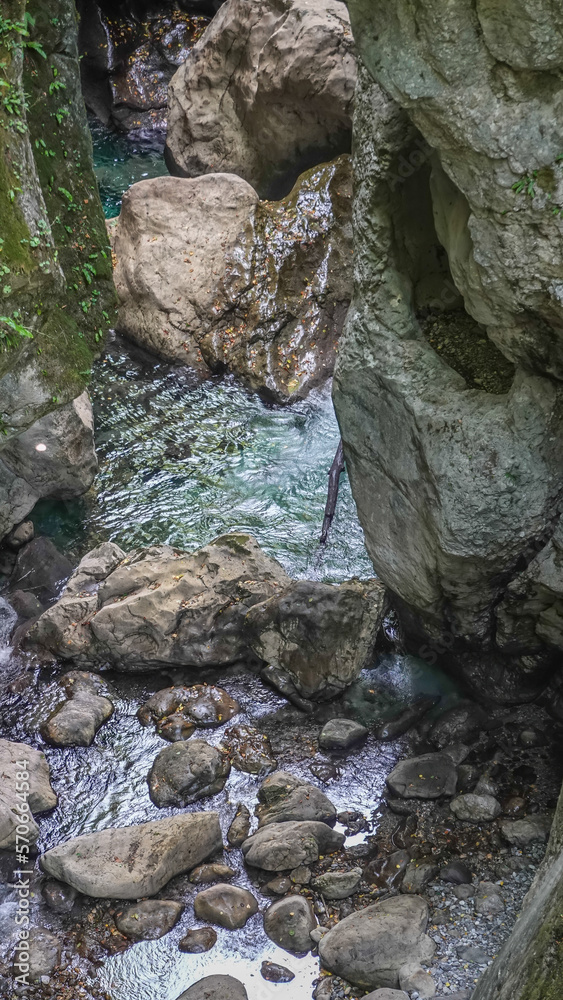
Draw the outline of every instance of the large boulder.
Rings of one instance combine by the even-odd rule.
[[[553,28],[554,6],[551,0],[535,0],[531,8],[461,0],[437,7],[434,2],[351,0],[348,8],[363,68],[356,106],[356,289],[335,375],[334,396],[353,491],[375,570],[393,592],[419,654],[433,662],[453,647],[472,650],[471,677],[479,690],[510,699],[536,690],[555,650],[563,647],[559,512],[563,457],[559,444],[563,420],[563,300],[561,286],[563,179],[557,118],[563,89],[547,70],[561,59],[560,35]]]
[[[308,821],[304,822],[284,822],[268,825],[242,843],[242,849],[246,862],[255,867],[270,871],[281,871],[293,869],[301,865],[306,865],[316,862],[320,856],[337,850],[342,847],[345,837],[322,822]]]
[[[399,986],[399,971],[404,964],[406,955],[412,961],[430,961],[434,951],[434,943],[425,933],[428,920],[428,908],[426,902],[419,896],[398,896],[375,904],[358,911],[342,920],[319,941],[319,951],[322,967],[365,989],[388,988],[394,989]]]
[[[218,814],[214,812],[198,812],[178,815],[170,818],[138,825],[107,829],[74,838],[51,849],[41,856],[41,865],[44,871],[87,895],[98,898],[137,899],[155,894],[174,876],[189,870],[223,847]]]
[[[355,82],[354,48],[346,7],[337,0],[257,0],[250,5],[246,0],[227,0],[170,84],[166,155],[171,172],[191,177],[218,171],[236,173],[253,185],[262,197],[288,190],[299,173],[311,165],[350,149],[352,107]]]
[[[245,622],[252,647],[259,657],[288,675],[299,693],[306,698],[314,697],[329,698],[342,691],[358,677],[362,669],[370,663],[377,635],[386,610],[386,597],[382,584],[376,580],[351,580],[336,586],[317,582],[295,581],[281,594],[251,609]]]
[[[15,849],[17,841],[16,829],[24,817],[29,830],[29,840],[33,845],[37,840],[39,829],[32,815],[54,809],[57,804],[57,798],[50,784],[49,767],[44,754],[25,744],[0,739],[0,849],[5,850]]]
[[[0,539],[14,526],[26,517],[41,498],[49,497],[68,499],[81,495],[91,486],[98,467],[94,444],[94,432],[92,406],[87,392],[83,392],[80,396],[43,417],[9,441],[0,451]]]
[[[333,372],[338,338],[342,330],[352,291],[351,168],[349,156],[312,170],[300,177],[291,193],[281,202],[260,202],[254,189],[238,176],[221,173],[190,179],[163,177],[141,181],[126,192],[113,240],[116,262],[115,279],[119,300],[119,329],[140,346],[165,359],[188,365],[203,378],[226,369],[237,375],[251,389],[281,404],[303,397],[314,386],[323,383]]]
[[[163,545],[131,552],[115,566],[116,552],[107,563],[108,574],[100,580],[90,576],[88,586],[77,592],[73,577],[59,602],[46,612],[31,629],[30,641],[82,666],[108,664],[125,671],[145,671],[168,665],[197,667],[229,664],[247,654],[248,646],[242,635],[244,618],[253,603],[267,599],[290,582],[281,565],[264,553],[249,535],[232,534],[220,537],[191,555]],[[77,580],[85,579],[82,562],[77,569]]]

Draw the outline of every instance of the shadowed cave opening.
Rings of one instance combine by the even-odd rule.
[[[411,291],[411,308],[422,336],[446,364],[464,379],[468,389],[479,390],[496,395],[507,394],[513,381],[515,369],[488,335],[486,328],[475,320],[465,308],[463,298],[456,286],[450,267],[447,248],[441,242],[436,229],[436,216],[444,208],[436,203],[438,187],[434,182],[436,173],[443,174],[443,168],[435,162],[435,154],[417,132],[397,159],[400,164],[414,164],[410,172],[404,170],[400,185],[396,183],[397,174],[393,175],[391,199],[394,229],[395,251],[398,267],[409,282]],[[471,240],[467,226],[468,208],[464,214],[465,198],[456,188],[456,209],[461,220],[456,249],[462,244],[467,253],[471,253]],[[423,163],[419,165],[421,150],[425,150]],[[448,191],[454,187],[448,178]]]

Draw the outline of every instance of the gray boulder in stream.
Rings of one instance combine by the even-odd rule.
[[[270,871],[281,871],[293,869],[301,865],[306,865],[316,862],[320,855],[335,851],[342,847],[345,837],[324,823],[323,822],[282,822],[272,824],[261,829],[242,844],[242,849],[246,862],[252,866]]]
[[[224,753],[202,740],[195,739],[185,742],[175,742],[161,750],[154,762],[148,776],[149,793],[153,802],[160,807],[183,807],[202,798],[216,794],[223,789],[230,770],[230,764]]]
[[[109,719],[113,712],[113,704],[107,696],[107,688],[101,678],[96,675],[81,671],[71,671],[60,679],[59,683],[67,695],[67,700],[60,705],[41,728],[42,735],[48,742],[58,746],[91,746],[98,730],[103,723]]]
[[[201,980],[179,996],[176,1000],[248,1000],[248,994],[242,983],[230,976],[214,975]]]
[[[386,608],[385,592],[378,580],[352,580],[336,586],[307,581],[292,581],[278,562],[266,554],[250,535],[234,533],[219,537],[191,554],[164,545],[124,553],[116,545],[106,544],[85,555],[58,602],[46,611],[31,628],[28,641],[65,660],[70,659],[81,667],[109,666],[127,672],[139,672],[173,666],[199,668],[230,665],[238,660],[261,658],[287,676],[304,697],[328,698],[344,690],[371,660],[377,634]],[[175,714],[173,738],[189,733],[179,716],[182,688],[157,693],[139,713],[144,723],[171,708]],[[188,721],[199,722],[190,708]]]
[[[399,971],[406,961],[430,961],[434,952],[434,942],[426,934],[428,918],[428,908],[425,900],[418,896],[398,896],[374,904],[352,914],[339,922],[319,941],[319,955],[324,968],[365,989],[388,988],[394,989],[399,986]]]
[[[218,814],[214,812],[198,812],[178,815],[162,820],[118,828],[110,828],[74,838],[51,849],[41,856],[41,866],[44,871],[88,896],[100,898],[137,899],[155,894],[176,875],[190,870],[217,851],[222,849],[222,837]]]
[[[310,821],[331,824],[335,823],[337,812],[336,807],[318,787],[285,771],[278,771],[265,779],[258,792],[258,804],[256,811],[260,828],[276,823],[291,822],[305,822]]]
[[[251,608],[245,620],[250,645],[259,657],[288,675],[300,695],[306,698],[330,698],[341,692],[353,682],[371,661],[376,640],[387,606],[385,591],[380,581],[352,579],[337,586],[312,581],[295,581],[280,594]]]
[[[351,119],[356,73],[354,46],[346,5],[334,0],[236,0],[227,0],[171,82],[169,93],[169,123],[167,139],[167,161],[172,172],[191,177],[220,170],[241,175],[264,197],[281,188],[287,191],[296,176],[311,165],[350,149]]]
[[[43,753],[25,744],[0,739],[0,850],[13,850],[16,845],[16,830],[22,815],[26,815],[26,822],[29,827],[29,838],[31,843],[35,843],[39,832],[38,827],[32,815],[21,812],[26,806],[21,794],[28,792],[27,802],[31,814],[53,810],[57,804],[57,798],[50,784],[49,766]]]
[[[352,239],[351,216],[352,174],[348,155],[304,173],[284,201],[260,202],[255,190],[237,175],[220,173],[189,179],[162,177],[138,182],[126,192],[114,233],[115,279],[119,302],[118,329],[140,346],[165,359],[187,365],[202,378],[226,369],[241,379],[248,388],[282,405],[304,397],[313,386],[323,384],[333,372],[338,338],[342,330],[352,292]]]
[[[279,563],[264,553],[252,537],[242,534],[229,534],[216,539],[190,555],[167,546],[157,546],[124,554],[119,550],[104,554],[105,576],[103,565],[98,575],[92,571],[97,549],[82,560],[58,603],[45,612],[30,632],[30,642],[85,667],[110,664],[117,669],[135,672],[176,665],[194,667],[227,665],[248,654],[249,646],[242,634],[245,616],[253,604],[267,599],[289,584],[289,578]],[[85,579],[84,563],[89,567],[88,581],[82,589],[76,589]]]

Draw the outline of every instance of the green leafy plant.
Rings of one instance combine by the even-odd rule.
[[[18,313],[11,316],[0,316],[0,353],[3,353],[18,346],[21,339],[33,339],[33,333],[19,322]]]

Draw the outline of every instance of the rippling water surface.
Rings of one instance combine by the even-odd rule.
[[[229,377],[195,386],[188,371],[164,364],[116,340],[96,367],[92,387],[100,470],[94,487],[84,499],[65,503],[49,501],[40,504],[33,515],[37,526],[64,548],[79,554],[107,537],[126,548],[165,542],[189,550],[209,541],[212,537],[233,529],[251,532],[268,553],[276,557],[293,576],[339,581],[354,576],[373,576],[347,478],[343,475],[337,511],[328,545],[320,549],[318,543],[327,491],[327,474],[340,437],[328,385],[289,408],[268,407]]]

